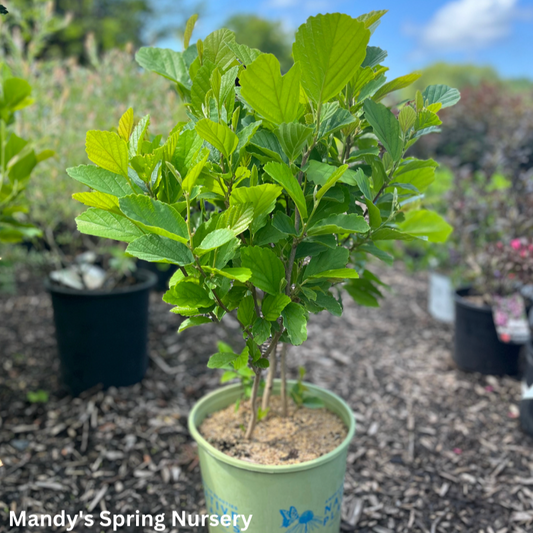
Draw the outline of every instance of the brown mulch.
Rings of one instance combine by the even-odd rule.
[[[346,399],[355,411],[358,425],[348,458],[342,531],[393,533],[410,532],[521,533],[533,531],[533,440],[521,433],[516,416],[521,384],[509,378],[494,378],[462,373],[454,368],[450,360],[452,329],[436,322],[425,312],[427,284],[425,275],[404,274],[397,269],[383,275],[394,288],[379,309],[359,308],[346,300],[344,317],[314,316],[309,327],[309,342],[288,352],[292,376],[296,377],[299,364],[307,367],[307,380],[332,390]],[[35,279],[25,279],[17,296],[0,295],[0,458],[5,464],[0,479],[0,533],[8,532],[8,510],[55,514],[65,509],[66,513],[110,511],[120,513],[200,512],[204,506],[196,449],[187,432],[186,417],[195,400],[218,386],[218,374],[204,367],[218,339],[234,342],[239,337],[232,324],[189,329],[177,337],[178,320],[155,293],[152,298],[150,346],[151,365],[143,384],[118,390],[92,391],[74,400],[61,391],[49,298]],[[29,404],[26,392],[42,389],[51,393],[46,404]],[[151,531],[131,526],[120,531]],[[100,530],[76,528],[77,532]]]

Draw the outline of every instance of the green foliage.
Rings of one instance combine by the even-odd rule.
[[[36,152],[32,143],[18,136],[13,130],[16,112],[21,110],[33,103],[31,96],[32,88],[25,80],[11,76],[9,69],[4,65],[0,65],[0,70],[2,74],[1,83],[0,108],[0,243],[14,243],[40,235],[40,231],[28,222],[28,206],[24,193],[29,181],[33,169],[42,161],[54,154],[50,151]]]
[[[278,58],[283,72],[287,72],[292,65],[290,38],[288,34],[283,30],[283,25],[281,21],[275,21],[261,18],[255,15],[241,14],[233,16],[226,21],[226,27],[235,32],[237,42],[242,43],[248,47],[272,54]]]
[[[33,404],[36,403],[47,403],[49,400],[49,393],[46,391],[42,390],[38,390],[36,391],[29,391],[27,394],[27,401]]]
[[[368,256],[391,259],[375,244],[385,240],[445,240],[451,228],[438,214],[421,208],[421,194],[435,180],[435,162],[404,157],[407,149],[439,123],[438,110],[458,97],[451,88],[436,87],[416,96],[416,105],[405,104],[401,118],[380,102],[386,92],[415,80],[417,75],[405,76],[386,85],[385,70],[379,63],[384,54],[367,47],[370,35],[383,13],[378,12],[357,20],[340,14],[313,16],[298,30],[293,48],[296,64],[282,76],[279,61],[272,54],[261,54],[238,44],[232,31],[218,30],[182,53],[151,49],[137,55],[141,64],[175,83],[185,101],[190,122],[179,122],[166,137],[151,138],[146,128],[133,125],[128,110],[119,125],[119,134],[88,131],[87,152],[100,170],[70,169],[70,175],[93,188],[100,196],[79,199],[99,204],[77,218],[79,231],[103,234],[106,219],[115,237],[129,243],[127,253],[148,261],[172,263],[180,267],[163,299],[186,318],[183,329],[218,320],[235,310],[247,346],[239,354],[223,343],[209,361],[210,368],[226,368],[234,378],[247,364],[257,377],[269,364],[268,354],[280,340],[298,346],[306,340],[309,314],[326,310],[338,316],[343,312],[340,291],[343,287],[362,305],[377,305],[382,282],[367,269]],[[140,129],[131,152],[132,137]],[[134,226],[141,235],[133,239]]]
[[[38,49],[33,51],[36,57],[49,59],[75,57],[84,62],[89,62],[86,46],[86,39],[92,39],[96,48],[100,53],[124,46],[129,43],[138,46],[146,39],[148,22],[162,16],[173,20],[175,26],[170,28],[165,23],[159,33],[159,38],[171,30],[175,31],[182,21],[183,7],[179,1],[153,3],[148,0],[55,0],[53,7],[47,0],[12,0],[9,5],[11,13],[5,19],[6,31],[18,26],[25,46],[31,42],[36,32],[42,31],[43,17],[47,16],[44,12],[48,12],[47,31],[55,30],[39,43]]]

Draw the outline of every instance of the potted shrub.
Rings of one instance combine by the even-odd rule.
[[[62,255],[64,269],[52,271],[44,283],[51,296],[61,372],[61,380],[71,394],[76,395],[99,384],[106,388],[132,385],[142,380],[148,367],[148,316],[150,291],[157,283],[157,275],[147,270],[137,269],[133,260],[118,247],[95,252],[91,251],[80,254],[71,260]]]
[[[298,29],[293,49],[295,64],[283,77],[276,57],[237,43],[232,31],[219,29],[194,46],[188,46],[193,24],[188,23],[183,53],[143,47],[136,56],[140,64],[172,80],[188,106],[190,122],[177,124],[166,139],[146,140],[147,119],[135,125],[127,111],[118,132],[88,132],[87,153],[95,166],[82,166],[69,172],[92,188],[91,208],[76,219],[80,232],[128,242],[127,253],[143,260],[179,266],[163,299],[184,319],[179,330],[221,320],[229,313],[234,313],[243,333],[243,345],[237,349],[222,343],[208,362],[210,368],[232,369],[229,377],[241,375],[251,398],[241,401],[242,385],[229,385],[202,398],[190,413],[189,429],[198,443],[208,511],[212,515],[232,514],[243,529],[242,515],[254,515],[249,531],[338,531],[347,448],[356,430],[353,415],[346,403],[330,392],[300,381],[287,382],[285,348],[278,359],[278,344],[298,346],[306,340],[308,315],[326,310],[338,315],[342,314],[341,290],[346,290],[358,303],[377,306],[381,282],[368,267],[369,257],[391,260],[375,243],[400,239],[443,240],[451,228],[438,214],[420,208],[421,194],[434,179],[435,164],[403,156],[408,147],[441,124],[436,112],[460,99],[457,90],[433,85],[402,106],[397,117],[382,101],[391,91],[410,85],[417,73],[386,82],[385,51],[367,44],[384,11],[377,11],[355,19],[339,13],[312,17]],[[263,449],[261,441],[275,438],[279,445]],[[226,527],[211,525],[211,531],[227,531]],[[268,369],[268,375],[262,388],[262,375]]]
[[[504,326],[512,320],[522,320],[526,329],[525,308],[530,306],[530,299],[521,297],[521,289],[533,282],[533,242],[525,238],[512,240],[506,243],[500,241],[487,245],[471,264],[476,274],[473,286],[457,289],[455,299],[456,325],[454,349],[454,359],[458,366],[464,370],[499,375],[518,375],[520,371],[520,354],[526,339],[521,335],[516,339],[497,332],[497,327]],[[516,302],[501,298],[515,298]],[[504,310],[511,305],[515,309]]]

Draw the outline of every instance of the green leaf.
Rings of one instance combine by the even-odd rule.
[[[181,132],[178,138],[174,155],[171,161],[172,163],[182,176],[185,176],[194,165],[198,162],[196,159],[199,152],[202,147],[203,139],[197,134],[195,130],[187,130]]]
[[[365,252],[370,254],[382,261],[386,263],[387,265],[392,266],[394,262],[394,257],[382,250],[372,243],[366,243],[359,246],[359,251]]]
[[[370,37],[370,32],[365,28],[364,24],[344,14],[335,13],[309,17],[306,22],[298,28],[293,46],[293,53],[295,61],[300,63],[302,71],[302,84],[308,96],[317,104],[326,102],[339,93],[346,85],[365,58],[367,45]]]
[[[375,204],[374,206],[373,200],[365,198],[365,204],[366,204],[369,216],[370,228],[374,229],[378,228],[382,223],[382,219],[381,215],[380,210]]]
[[[413,237],[410,235],[389,227],[384,227],[372,233],[372,241],[389,240],[403,240],[408,241],[413,240]]]
[[[247,125],[241,130],[237,132],[237,134],[239,141],[236,151],[239,152],[243,148],[247,146],[253,137],[256,133],[258,129],[262,124],[262,120],[258,120]]]
[[[244,326],[248,326],[252,324],[256,317],[253,296],[249,295],[244,298],[241,301],[238,308],[237,318]]]
[[[417,117],[417,113],[410,105],[406,105],[401,110],[398,117],[401,129],[405,133],[411,129],[414,125],[416,121]]]
[[[192,317],[187,319],[180,324],[178,331],[178,333],[180,333],[191,327],[193,327],[213,322],[209,318],[201,316],[197,316],[199,317]]]
[[[203,255],[208,252],[222,246],[230,241],[235,238],[234,232],[229,229],[217,229],[208,234],[202,241],[200,245],[194,250],[195,254],[199,256]]]
[[[10,109],[10,111],[15,111],[24,107],[32,101],[28,98],[31,95],[32,89],[31,85],[25,80],[21,78],[12,77],[7,79],[3,83],[3,93],[0,102],[0,106]]]
[[[211,356],[206,366],[211,369],[216,369],[223,368],[232,363],[240,356],[236,354],[232,352],[228,353],[217,353]]]
[[[325,407],[325,403],[320,398],[312,396],[304,396],[303,401],[303,405],[308,408],[311,409],[318,409],[323,408]]]
[[[262,161],[267,162],[272,159],[278,162],[283,162],[288,163],[288,160],[282,149],[278,139],[273,132],[261,129],[254,135],[250,141],[252,152]],[[267,158],[256,155],[257,151],[252,149],[257,148],[261,153],[266,155]]]
[[[425,192],[428,187],[435,181],[435,171],[438,165],[434,160],[427,160],[407,159],[401,164],[394,174],[394,181],[414,186],[419,192]]]
[[[188,69],[182,54],[173,50],[153,47],[141,47],[135,55],[136,62],[142,67],[158,74],[178,84],[189,90],[191,85]]]
[[[203,266],[203,269],[207,272],[213,273],[225,277],[229,279],[240,281],[242,284],[249,280],[252,274],[251,270],[247,268],[238,267],[234,268],[229,268],[219,269],[206,266]]]
[[[207,308],[211,307],[214,303],[210,297],[208,292],[194,281],[189,281],[186,279],[170,288],[163,296],[163,300],[167,303],[182,307]]]
[[[300,116],[299,100],[300,92],[300,66],[296,64],[282,77],[278,60],[273,54],[260,54],[240,75],[241,95],[248,104],[263,118],[276,125],[293,122]]]
[[[249,46],[243,44],[239,44],[233,41],[231,41],[226,43],[229,48],[242,63],[247,67],[260,55],[263,53],[259,50],[254,48],[247,47]]]
[[[445,221],[438,213],[422,209],[420,210],[405,212],[405,221],[399,224],[400,229],[404,232],[417,237],[427,237],[429,242],[441,243],[446,241],[453,230],[452,226]]]
[[[243,204],[252,205],[254,210],[253,221],[251,228],[253,234],[264,225],[267,215],[275,209],[276,200],[283,190],[280,186],[272,184],[263,184],[258,186],[248,187],[241,187],[233,190],[230,199],[230,205],[234,205]]]
[[[327,180],[326,182],[320,189],[317,193],[316,196],[317,201],[320,201],[321,199],[328,190],[336,184],[336,183],[343,175],[348,169],[348,165],[343,165],[338,167]]]
[[[150,115],[145,115],[137,124],[134,128],[130,136],[128,143],[128,154],[130,159],[140,154],[141,150],[142,143],[146,134],[147,133],[150,121]]]
[[[66,169],[67,174],[72,178],[85,185],[99,192],[112,195],[118,197],[126,196],[133,193],[134,191],[128,182],[123,176],[93,165],[79,165],[79,166]]]
[[[183,191],[190,193],[194,187],[199,176],[204,168],[206,163],[209,156],[209,153],[206,148],[206,153],[204,157],[199,161],[191,168],[189,169],[185,178],[182,183],[182,187]]]
[[[77,227],[80,232],[85,234],[112,239],[124,242],[129,243],[144,235],[144,231],[138,227],[124,216],[97,208],[91,208],[81,214],[76,219]]]
[[[290,161],[295,161],[301,154],[303,149],[310,139],[313,134],[313,129],[302,124],[296,123],[291,123],[289,124],[283,123],[275,130],[275,134],[280,142],[282,149]]]
[[[240,355],[232,362],[234,369],[238,371],[239,370],[247,366],[249,359],[249,347],[245,346]]]
[[[308,235],[324,235],[336,233],[338,234],[351,233],[365,233],[370,230],[370,228],[365,220],[362,216],[354,214],[342,214],[338,215],[333,215],[321,220],[310,228],[308,230]]]
[[[366,199],[371,201],[373,200],[373,196],[371,188],[369,179],[360,168],[359,168],[354,175],[354,180]]]
[[[270,336],[271,330],[271,325],[268,321],[263,318],[257,318],[254,323],[252,329],[252,333],[254,337],[254,341],[259,345],[260,345],[267,341]]]
[[[296,205],[302,219],[306,219],[308,215],[304,194],[298,181],[293,175],[290,168],[286,165],[281,163],[269,162],[264,167],[265,172],[268,173],[273,180],[282,185]]]
[[[114,132],[92,130],[87,132],[86,139],[86,150],[88,157],[92,162],[101,167],[114,173],[127,177],[128,175],[128,144]]]
[[[312,258],[305,270],[304,275],[304,280],[319,273],[331,270],[344,268],[348,262],[349,258],[349,252],[346,248],[338,246],[332,250],[327,250]]]
[[[442,124],[442,122],[436,113],[428,110],[423,110],[418,114],[415,126],[415,130],[418,131],[423,130],[427,128],[438,126]]]
[[[284,280],[285,272],[282,261],[279,258],[273,251],[267,248],[253,247],[245,247],[241,249],[241,262],[243,267],[248,268],[252,271],[251,282],[258,288],[270,294],[278,294],[281,290],[282,281]]]
[[[186,245],[159,235],[149,234],[151,235],[144,235],[130,243],[126,251],[130,255],[149,262],[157,262],[175,264],[185,266],[194,262],[194,258]]]
[[[362,67],[367,68],[365,67],[373,68],[381,63],[385,60],[388,55],[388,53],[380,48],[372,46],[367,47],[366,55],[365,59],[362,64]]]
[[[231,229],[236,236],[247,230],[253,220],[254,214],[254,209],[252,204],[241,203],[239,204],[232,205],[223,212],[221,214],[217,223],[217,229],[224,228]]]
[[[343,268],[341,269],[336,269],[330,270],[309,276],[311,278],[318,278],[339,279],[352,279],[360,277],[355,270],[347,268]]]
[[[377,11],[372,11],[357,17],[357,20],[363,22],[366,28],[370,28],[376,24],[389,10],[379,10]]]
[[[195,25],[198,19],[198,14],[194,14],[187,20],[186,27],[184,33],[184,49],[187,49],[189,46],[190,39],[192,35]]]
[[[239,141],[237,136],[227,125],[214,122],[208,119],[202,119],[196,124],[195,128],[198,134],[223,154],[226,159],[229,159],[230,155],[234,152],[237,147]]]
[[[292,302],[286,306],[282,312],[283,322],[290,340],[293,345],[301,345],[307,338],[307,314],[305,308],[297,303]]]
[[[115,196],[109,195],[96,191],[94,192],[88,192],[76,193],[72,195],[72,198],[87,206],[99,208],[105,210],[115,212],[120,215],[118,200]]]
[[[262,312],[265,319],[269,321],[274,321],[278,319],[281,313],[286,306],[291,302],[291,298],[284,294],[279,293],[274,295],[268,295],[263,299],[262,306]]]
[[[211,91],[211,77],[216,68],[216,67],[211,61],[204,61],[204,63],[198,70],[194,79],[191,90],[191,107],[198,117],[204,117],[204,111],[203,107],[205,106],[206,95]]]
[[[364,106],[365,117],[374,130],[374,132],[394,161],[398,161],[402,157],[403,145],[399,122],[391,111],[386,106],[366,99]]]
[[[393,92],[408,87],[421,77],[422,73],[420,72],[413,72],[413,73],[399,77],[389,82],[384,85],[374,94],[373,99],[376,102],[378,102],[384,98],[384,97]]]
[[[140,224],[142,228],[148,232],[172,239],[185,244],[188,243],[188,235],[187,224],[181,215],[171,206],[162,202],[143,195],[129,195],[119,199],[120,208],[124,215]]]
[[[235,60],[235,55],[229,46],[229,43],[235,41],[235,33],[225,28],[215,30],[215,31],[208,35],[203,42],[203,55],[204,61],[211,61],[215,66],[219,66],[224,71],[231,67]]]
[[[441,103],[443,108],[449,107],[455,105],[459,101],[461,97],[460,93],[457,89],[451,88],[445,85],[429,85],[423,93],[424,101],[427,101],[429,105],[437,103]]]
[[[381,295],[367,279],[358,279],[356,280],[351,280],[349,284],[343,285],[345,289],[357,304],[368,307],[379,307],[379,302],[377,298]]]
[[[131,134],[133,130],[134,122],[134,115],[133,110],[130,106],[122,116],[119,122],[118,133],[121,138],[128,142]]]
[[[281,211],[277,211],[274,216],[272,220],[272,226],[285,234],[297,236],[297,232],[295,228],[294,222],[291,218]]]
[[[321,139],[330,135],[354,123],[356,119],[349,111],[340,107],[338,102],[327,102],[322,107],[320,124],[318,134],[318,139]]]

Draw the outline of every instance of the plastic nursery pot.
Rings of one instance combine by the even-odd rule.
[[[228,456],[208,443],[199,433],[198,428],[207,415],[228,407],[240,397],[242,388],[238,384],[225,387],[207,395],[195,405],[189,416],[189,431],[198,444],[201,470],[208,514],[225,515],[253,515],[247,533],[269,533],[273,532],[288,533],[339,533],[340,526],[342,497],[348,447],[355,433],[355,422],[352,411],[344,401],[334,394],[310,384],[306,384],[313,395],[321,398],[328,409],[339,416],[347,426],[348,433],[344,441],[333,451],[315,460],[292,465],[269,466],[250,463]],[[225,528],[221,525],[209,529],[210,533],[240,532],[244,526],[241,518],[238,526]],[[274,394],[279,394],[280,384],[279,379],[273,386]]]
[[[148,340],[148,312],[150,291],[157,282],[156,274],[143,270],[137,270],[135,274],[138,283],[110,291],[75,290],[53,284],[47,279],[45,283],[47,289],[51,294],[58,347],[61,365],[61,375],[63,383],[74,396],[98,384],[102,384],[105,388],[131,385],[143,380],[148,364],[147,344]]]
[[[523,396],[520,405],[520,419],[522,430],[532,436],[533,436],[533,339],[527,344],[526,357],[526,365],[523,384]]]
[[[522,345],[501,342],[498,337],[493,319],[492,310],[489,306],[476,306],[466,298],[471,292],[471,288],[461,288],[455,292],[455,334],[453,358],[458,367],[463,371],[477,372],[487,375],[504,375],[517,376],[520,372],[519,358]]]
[[[154,287],[154,291],[163,292],[169,290],[169,282],[172,276],[176,271],[178,267],[175,265],[159,263],[153,263],[142,260],[137,260],[136,264],[139,269],[147,270],[154,273],[157,277],[157,281]]]

